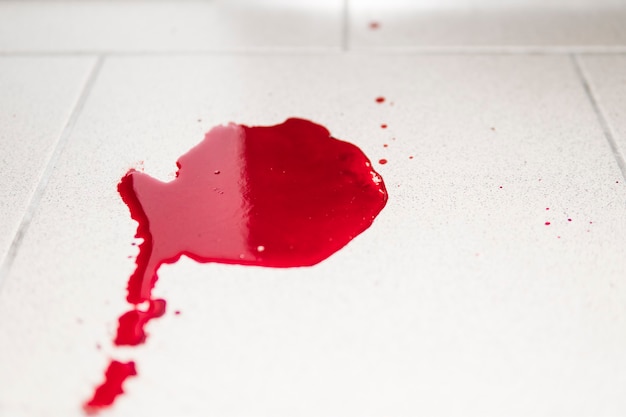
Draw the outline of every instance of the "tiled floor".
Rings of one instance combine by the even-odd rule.
[[[202,416],[502,416],[613,416],[626,414],[626,169],[626,54],[626,8],[616,2],[525,2],[505,8],[487,0],[457,5],[453,0],[421,7],[407,1],[252,2],[200,1],[47,2],[0,1],[0,208],[0,416],[78,416],[111,357],[137,360],[139,375],[127,381],[118,403],[101,415]],[[135,225],[115,188],[128,168],[138,166],[163,181],[171,178],[176,158],[198,142],[210,127],[231,121],[252,125],[271,125],[296,115],[326,125],[335,136],[357,144],[372,160],[389,159],[387,165],[375,165],[389,187],[390,201],[373,226],[332,257],[311,268],[279,270],[182,261],[162,268],[156,293],[169,301],[165,317],[150,324],[148,344],[131,350],[111,346],[117,317],[126,310],[125,285],[133,266]]]

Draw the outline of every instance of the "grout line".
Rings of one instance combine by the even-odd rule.
[[[52,57],[59,56],[63,57],[72,56],[87,56],[100,55],[108,57],[116,57],[171,56],[269,56],[288,56],[311,55],[335,55],[343,52],[341,45],[325,47],[289,48],[269,48],[247,49],[213,50],[187,50],[183,49],[163,50],[143,50],[131,51],[109,50],[94,50],[40,51],[36,50],[24,51],[0,51],[0,57],[16,57],[47,56]]]
[[[89,96],[104,62],[104,55],[98,55],[79,96],[60,134],[52,154],[45,167],[42,175],[28,204],[22,219],[5,257],[0,267],[0,292],[3,283],[8,274],[26,233],[31,223],[35,213],[42,199],[53,171],[60,157],[61,153],[65,147]]]
[[[89,50],[63,51],[0,51],[0,57],[16,57],[47,56],[51,57],[86,56],[97,55],[111,57],[150,57],[171,56],[175,57],[194,56],[302,56],[335,55],[346,52],[357,55],[389,56],[400,55],[535,55],[609,55],[626,54],[626,46],[612,47],[534,47],[523,46],[513,47],[485,46],[413,47],[392,47],[350,48],[348,11],[344,16],[345,22],[342,26],[343,30],[340,47],[298,48],[284,48],[213,50],[177,50],[143,51]],[[348,0],[343,0],[348,4]]]
[[[349,28],[350,30],[349,23],[349,0],[343,0],[342,27],[342,49],[344,52],[349,50]]]
[[[573,65],[593,109],[614,157],[619,168],[622,174],[623,179],[626,180],[626,163],[618,147],[608,122],[596,97],[593,92],[588,78],[585,73],[578,56],[573,54],[572,53],[571,58]]]
[[[544,47],[522,46],[510,46],[506,47],[498,46],[448,46],[426,47],[388,47],[353,47],[349,53],[383,56],[404,55],[516,55],[569,55],[573,54],[608,55],[622,54],[626,53],[626,46],[621,46],[612,48],[600,47],[602,48],[590,47],[570,47],[552,46]]]

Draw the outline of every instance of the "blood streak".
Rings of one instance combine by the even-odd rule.
[[[128,207],[132,218],[138,223],[136,237],[142,239],[134,271],[128,280],[127,297],[131,309],[120,317],[114,344],[131,346],[144,343],[147,335],[143,328],[151,320],[165,314],[166,301],[152,298],[152,290],[158,279],[157,271],[162,264],[175,262],[183,255],[202,263],[211,262],[284,268],[314,265],[329,257],[370,226],[387,201],[387,192],[382,178],[373,168],[371,162],[357,146],[332,137],[327,129],[310,121],[292,118],[279,125],[264,127],[251,127],[234,124],[212,128],[202,141],[177,161],[178,171],[174,180],[164,183],[142,172],[131,170],[122,178],[118,186],[118,192]],[[105,383],[98,389],[86,407],[107,405],[105,401],[95,401],[105,387],[122,385],[116,374],[107,371]],[[120,362],[112,361],[109,369],[120,369]],[[136,374],[132,362],[132,373],[126,368],[127,376]]]
[[[105,373],[105,382],[96,389],[93,396],[84,406],[85,410],[90,413],[96,412],[98,409],[110,406],[114,401],[116,397],[124,392],[122,386],[124,382],[128,377],[137,375],[134,362],[123,363],[115,360],[110,363]]]

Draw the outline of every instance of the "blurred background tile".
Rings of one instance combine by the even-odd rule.
[[[152,1],[28,1],[0,1],[0,52],[13,52],[162,52],[293,49],[298,48],[312,50],[340,48],[342,32],[342,0],[308,0],[295,2],[282,0]]]
[[[533,51],[540,50],[624,50],[626,46],[626,3],[620,0],[602,0],[598,1],[582,0],[573,1],[563,0],[517,0],[504,2],[491,0],[442,1],[428,0],[357,0],[349,2],[349,46],[353,49],[372,49],[389,48],[403,50],[412,49],[424,50],[455,49]]]

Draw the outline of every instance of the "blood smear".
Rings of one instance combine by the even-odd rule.
[[[158,279],[157,271],[162,264],[175,262],[183,255],[202,263],[212,262],[282,268],[308,266],[319,263],[340,249],[370,226],[387,201],[387,193],[382,177],[374,170],[370,161],[357,146],[332,137],[327,129],[310,121],[292,118],[279,125],[264,127],[251,127],[234,124],[216,127],[207,133],[203,141],[178,159],[176,178],[169,182],[162,182],[136,170],[130,170],[119,182],[118,191],[138,225],[135,237],[142,239],[136,261],[136,269],[128,280],[127,297],[131,309],[120,317],[114,344],[132,346],[144,343],[147,337],[144,327],[151,320],[165,314],[166,301],[152,298],[152,290]],[[105,383],[97,390],[89,406],[99,397],[102,387],[122,385],[116,373],[111,374],[107,371]],[[98,406],[110,405],[120,390],[109,401],[97,401]],[[120,368],[120,362],[112,361],[109,370]]]

